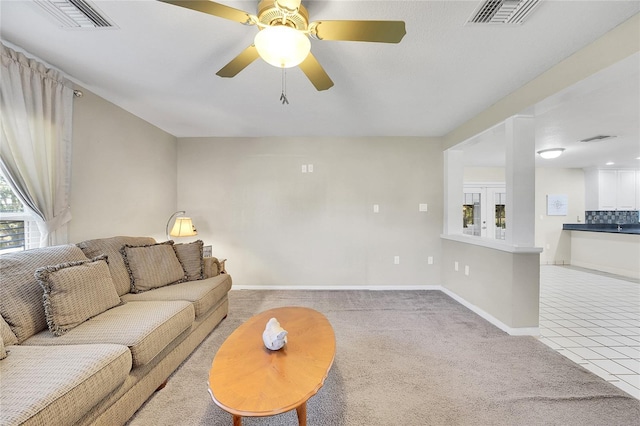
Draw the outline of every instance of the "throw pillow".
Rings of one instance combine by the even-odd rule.
[[[0,335],[0,360],[2,360],[6,358],[7,357],[7,353],[5,349],[4,343],[2,338]]]
[[[6,346],[14,345],[18,344],[18,339],[2,316],[0,316],[0,336]]]
[[[185,280],[185,273],[173,248],[173,241],[167,241],[165,242],[148,245],[136,246],[126,245],[121,248],[121,252],[130,276],[131,286],[133,293],[138,293],[172,284],[176,284]]]
[[[175,244],[173,247],[178,258],[186,274],[188,281],[191,281],[203,279],[204,262],[203,259],[203,241],[199,240],[194,242],[183,244]]]
[[[60,336],[89,319],[121,303],[109,271],[106,254],[89,260],[65,263],[41,268],[36,271],[35,276],[44,291],[43,297],[46,321],[51,332],[56,336]]]

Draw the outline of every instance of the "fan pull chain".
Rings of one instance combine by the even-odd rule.
[[[282,91],[280,99],[281,100],[283,105],[285,104],[289,104],[289,102],[286,96],[286,68],[282,68]]]

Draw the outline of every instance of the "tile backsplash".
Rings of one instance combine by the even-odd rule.
[[[634,224],[640,222],[640,211],[585,211],[585,224]]]

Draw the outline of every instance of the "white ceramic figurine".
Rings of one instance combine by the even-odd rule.
[[[266,327],[263,333],[263,341],[266,347],[271,350],[278,350],[282,348],[287,342],[287,331],[282,328],[276,318],[271,318],[267,323]]]

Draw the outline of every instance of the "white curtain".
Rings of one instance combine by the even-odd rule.
[[[60,73],[0,43],[1,52],[0,85],[0,166],[5,177],[25,206],[34,213],[41,235],[40,247],[67,243],[67,223],[71,218],[69,199],[71,176],[71,146],[73,91],[72,84]]]

